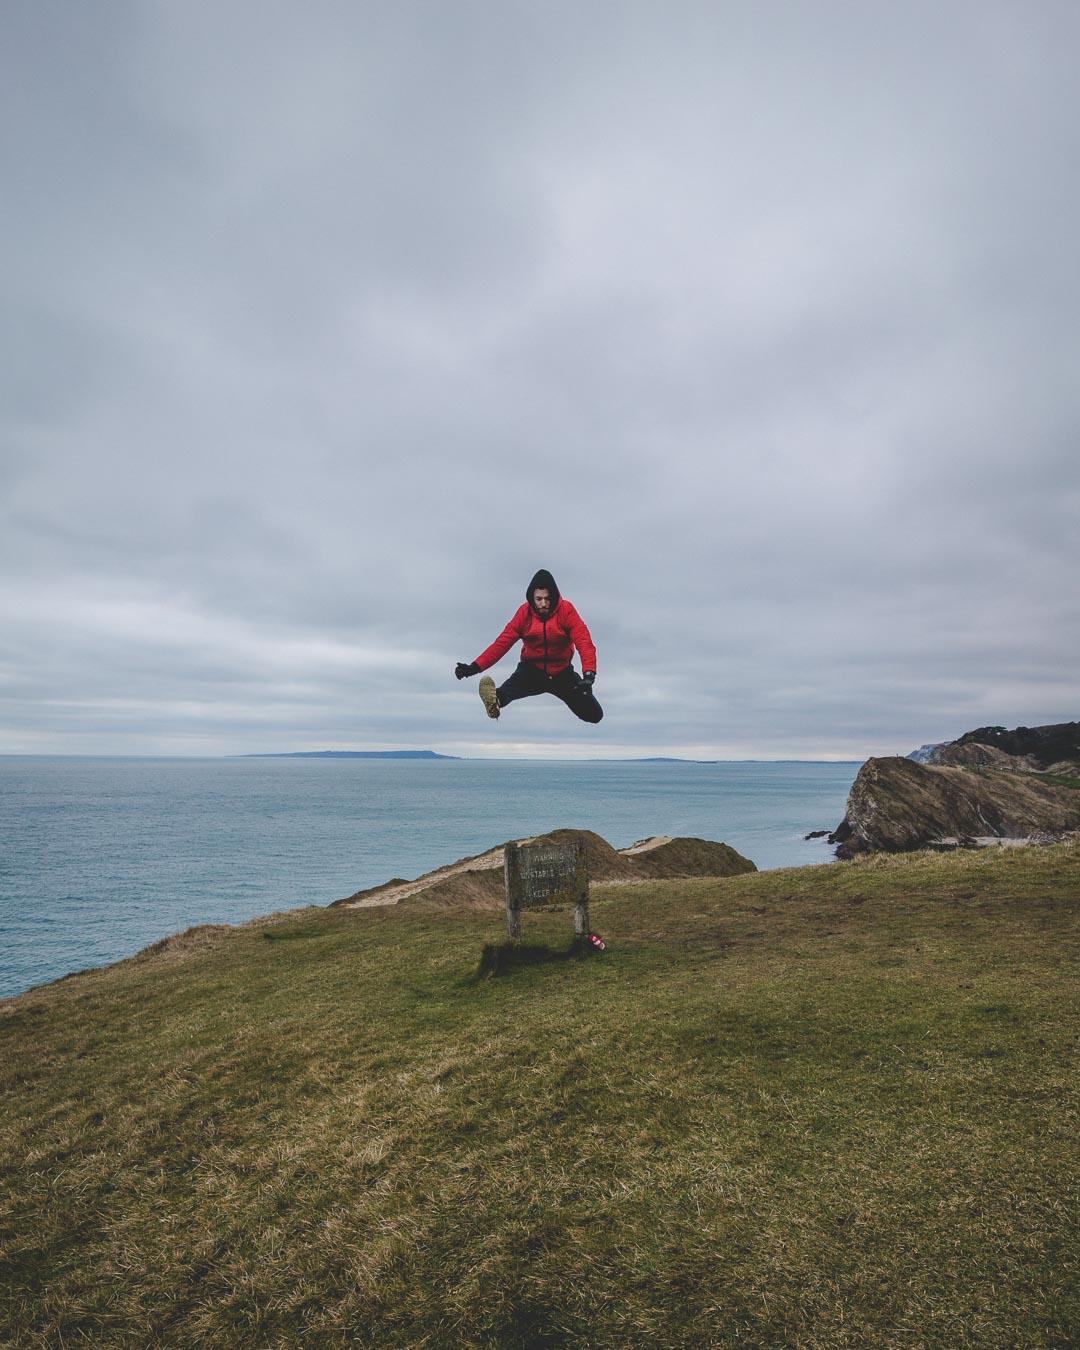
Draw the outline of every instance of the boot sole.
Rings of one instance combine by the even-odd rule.
[[[493,719],[497,719],[501,715],[497,699],[496,687],[492,677],[484,676],[479,683],[479,694],[488,716]]]

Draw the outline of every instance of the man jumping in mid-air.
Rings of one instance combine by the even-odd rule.
[[[522,659],[509,679],[497,689],[490,675],[480,680],[479,693],[489,717],[498,719],[501,709],[514,700],[547,692],[561,699],[582,721],[599,723],[604,714],[593,692],[596,670],[596,652],[589,631],[572,604],[561,596],[552,574],[543,568],[536,573],[526,591],[526,603],[520,606],[497,639],[470,664],[458,663],[454,671],[459,680],[476,674],[496,664],[519,639],[523,642]],[[576,648],[582,661],[583,675],[579,676],[570,662]]]

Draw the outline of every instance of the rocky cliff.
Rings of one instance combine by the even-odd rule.
[[[904,851],[937,844],[981,843],[1004,839],[1052,839],[1080,829],[1080,790],[1061,781],[1060,774],[1071,774],[1076,766],[1069,757],[1080,722],[1049,728],[1020,728],[1013,734],[1001,728],[986,728],[934,749],[926,763],[907,758],[872,758],[863,765],[849,794],[845,818],[829,838],[842,859],[873,851]],[[1042,776],[1047,768],[1056,771],[1049,779]],[[1006,745],[1017,747],[1011,754]]]

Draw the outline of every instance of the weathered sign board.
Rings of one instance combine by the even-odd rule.
[[[584,839],[578,838],[563,842],[510,843],[505,846],[505,875],[508,930],[511,942],[521,941],[521,911],[525,909],[551,905],[573,904],[575,931],[580,936],[588,932],[588,870]]]

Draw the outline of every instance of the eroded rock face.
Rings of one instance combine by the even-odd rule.
[[[945,765],[921,765],[903,757],[872,758],[862,766],[849,794],[845,819],[829,839],[838,846],[837,856],[847,858],[873,851],[897,852],[920,848],[939,841],[996,838],[1056,837],[1080,827],[1080,791],[1045,783],[1021,773]]]
[[[928,743],[909,753],[906,757],[914,762],[922,764],[932,762],[935,755],[953,742],[944,742],[942,743]]]

